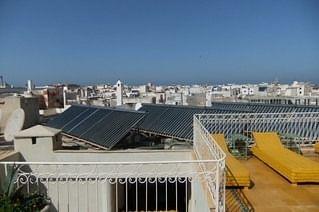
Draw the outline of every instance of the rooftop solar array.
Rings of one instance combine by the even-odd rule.
[[[257,113],[281,113],[302,112],[319,112],[319,107],[317,106],[312,106],[292,105],[285,105],[273,104],[253,103],[247,103],[221,102],[213,102],[212,104],[212,108],[219,109],[221,108],[231,110],[247,111]]]
[[[100,147],[108,149],[112,148],[115,145],[123,138],[124,138],[131,129],[144,117],[144,113],[140,112],[124,110],[120,110],[108,108],[87,106],[73,105],[68,109],[64,112],[55,118],[49,121],[47,125],[54,128],[61,129],[64,133],[72,136],[89,142]]]
[[[140,131],[162,136],[188,141],[192,141],[193,135],[193,116],[196,114],[219,114],[242,113],[280,113],[303,112],[319,112],[319,107],[288,105],[273,105],[254,103],[226,103],[214,102],[211,107],[199,107],[181,106],[165,105],[145,104],[140,108],[138,112],[134,111],[114,109],[100,107],[84,106],[76,105],[72,106],[54,119],[48,122],[48,126],[60,129],[66,134],[76,137],[106,149],[110,149],[126,136],[129,131],[136,128]]]
[[[191,141],[193,137],[193,118],[194,114],[210,114],[242,112],[235,109],[231,111],[230,110],[209,108],[207,107],[195,107],[183,106],[161,105],[148,104],[144,104],[139,110],[140,111],[146,112],[145,118],[138,124],[138,129],[145,132],[152,133],[158,135],[175,138],[183,140]]]

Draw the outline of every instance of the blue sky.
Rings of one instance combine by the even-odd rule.
[[[319,0],[272,0],[259,1],[247,0],[235,1],[221,0],[194,1],[154,0],[77,1],[69,0],[0,0],[0,72],[8,82],[23,86],[27,79],[32,79],[38,84],[61,82],[72,82],[81,84],[114,82],[119,78],[130,84],[150,82],[163,84],[172,83],[208,83],[272,81],[277,78],[281,81],[304,80],[319,83]]]

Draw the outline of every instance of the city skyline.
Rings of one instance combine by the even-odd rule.
[[[157,83],[153,81],[148,81],[137,83],[133,83],[122,79],[118,79],[115,81],[109,81],[107,80],[95,83],[78,83],[75,81],[62,81],[42,83],[32,80],[31,80],[35,87],[51,86],[62,85],[72,85],[87,86],[112,85],[116,86],[116,81],[119,80],[126,86],[138,86],[151,84],[157,86],[198,86],[219,86],[242,85],[264,85],[262,84],[269,85],[273,84],[284,85],[291,85],[295,82],[299,83],[303,83],[316,86],[319,84],[312,81],[296,81],[298,80],[290,81],[281,81],[277,79],[275,79],[271,81],[266,81],[244,82],[209,82],[210,81],[204,82],[189,82],[191,83],[184,82],[176,83],[178,82],[158,83]],[[25,87],[25,89],[28,85],[28,81],[26,81],[21,84],[12,84],[9,78],[8,82],[5,78],[3,82],[7,83],[8,87],[13,86],[11,87],[21,88]]]

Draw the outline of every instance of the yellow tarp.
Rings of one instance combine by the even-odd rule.
[[[287,149],[283,146],[277,133],[273,132],[261,133],[254,132],[253,135],[256,145],[256,146],[252,148],[253,154],[261,160],[263,161],[290,181],[290,182],[294,183],[307,182],[319,182],[319,163],[313,161],[302,156]]]
[[[319,153],[319,141],[314,145],[315,151],[317,153]]]
[[[212,136],[214,139],[223,150],[226,154],[226,165],[231,172],[232,173],[231,175],[228,171],[226,178],[227,176],[227,180],[226,185],[229,186],[242,186],[246,187],[250,186],[250,174],[247,168],[242,164],[229,152],[224,135],[225,134],[213,134]]]

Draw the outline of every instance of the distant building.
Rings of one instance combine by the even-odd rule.
[[[39,97],[39,105],[40,109],[62,108],[63,108],[64,105],[63,100],[63,87],[61,86],[48,86],[46,87],[42,87],[44,88],[39,87],[35,89],[33,89],[32,93],[37,96]]]

